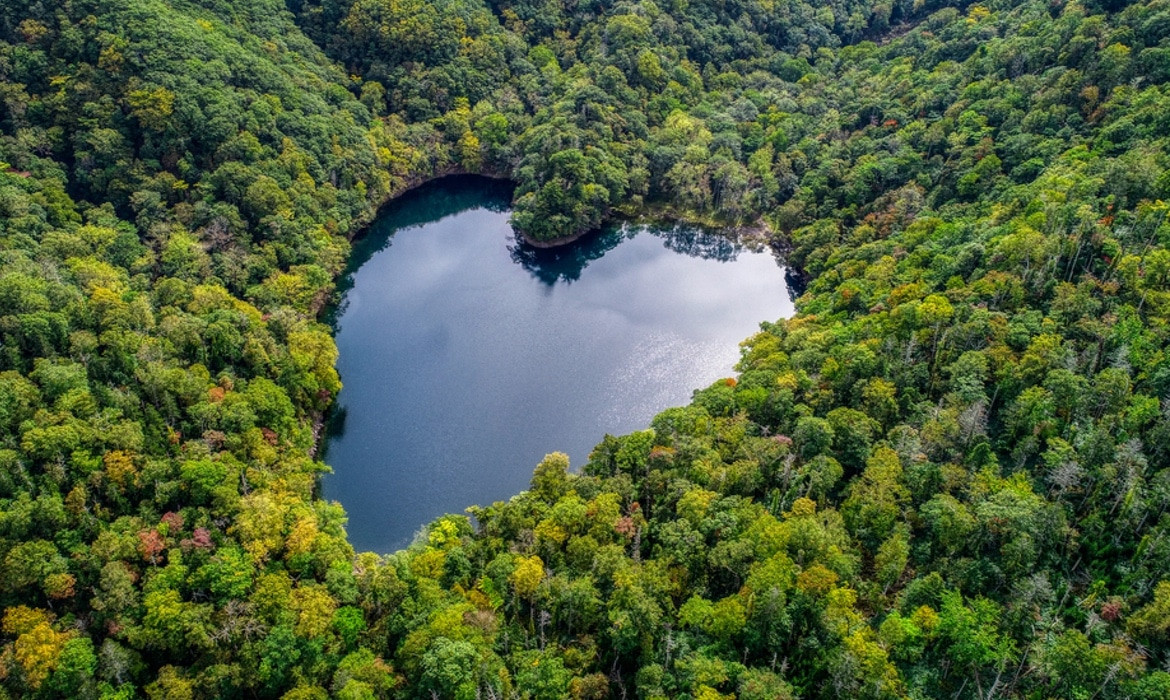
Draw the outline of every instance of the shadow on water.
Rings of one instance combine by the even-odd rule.
[[[377,253],[391,245],[394,234],[398,231],[434,222],[473,209],[485,209],[495,212],[505,212],[510,210],[514,187],[510,181],[472,175],[452,175],[429,182],[388,203],[379,213],[374,223],[352,242],[352,249],[345,271],[337,284],[335,298],[342,300],[354,284],[354,274]],[[332,327],[344,311],[344,302],[329,306],[322,319]]]
[[[620,224],[608,226],[599,231],[589,234],[570,244],[549,249],[536,248],[516,239],[508,247],[513,262],[520,265],[539,281],[550,287],[561,282],[570,283],[579,279],[583,271],[592,262],[601,258],[624,241],[640,233],[647,233],[661,239],[665,247],[674,252],[693,257],[724,262],[733,262],[744,247],[725,234],[708,231],[689,225],[642,225]]]
[[[344,436],[348,409],[336,402],[330,408],[325,420],[325,439],[320,440],[318,457],[322,462],[327,462],[328,454],[328,448],[331,442],[339,439]]]

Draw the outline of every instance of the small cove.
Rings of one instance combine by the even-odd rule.
[[[367,233],[355,242],[349,268],[340,283],[341,302],[330,314],[340,354],[338,366],[344,386],[327,429],[323,457],[335,472],[322,480],[323,495],[347,508],[350,538],[356,549],[386,552],[406,546],[421,526],[440,515],[505,498],[527,487],[533,466],[549,451],[564,451],[578,468],[605,433],[620,434],[643,428],[659,410],[688,402],[692,390],[732,373],[739,341],[756,331],[760,322],[792,315],[784,269],[770,251],[747,251],[723,237],[688,227],[615,226],[563,247],[543,251],[517,242],[508,224],[509,186],[483,178],[455,177],[428,184],[390,204]]]

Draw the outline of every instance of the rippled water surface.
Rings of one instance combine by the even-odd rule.
[[[747,252],[721,237],[686,228],[665,230],[625,227],[602,232],[562,249],[539,251],[517,243],[508,224],[509,189],[489,180],[464,178],[443,180],[394,203],[354,248],[350,270],[342,282],[343,300],[333,315],[343,384],[323,455],[336,472],[323,480],[324,496],[340,501],[348,511],[350,539],[359,550],[390,551],[405,546],[423,524],[442,514],[501,500],[527,487],[533,466],[549,451],[566,451],[577,468],[605,433],[620,434],[643,428],[659,410],[688,402],[692,390],[732,373],[740,341],[757,330],[759,322],[788,316],[793,312],[783,270],[770,252]]]

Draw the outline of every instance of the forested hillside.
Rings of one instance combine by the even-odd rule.
[[[1170,698],[1170,149],[1170,2],[875,3],[750,0],[598,3],[456,0],[9,0],[0,5],[0,697],[301,698],[1136,698]],[[317,498],[319,422],[340,387],[329,329],[317,320],[355,237],[384,201],[427,178],[461,171],[515,179],[515,228],[536,243],[568,239],[617,214],[651,213],[764,231],[810,282],[793,319],[768,324],[745,343],[737,377],[718,382],[631,436],[602,438],[580,475],[558,454],[538,464],[528,493],[431,524],[427,536],[396,555],[356,554],[346,540],[344,510]]]

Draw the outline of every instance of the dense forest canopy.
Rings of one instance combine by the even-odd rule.
[[[7,0],[0,5],[0,697],[571,698],[1170,698],[1170,168],[1170,2],[1003,2],[720,0],[536,2],[531,0]],[[697,392],[691,405],[664,411],[645,431],[602,439],[579,475],[556,453],[537,465],[529,492],[436,522],[407,550],[387,556],[352,551],[341,507],[317,499],[316,427],[339,388],[334,341],[317,318],[355,236],[386,200],[419,182],[455,171],[502,175],[518,183],[513,225],[533,242],[564,240],[616,214],[653,213],[767,232],[810,282],[793,319],[767,324],[744,344],[738,375]]]

